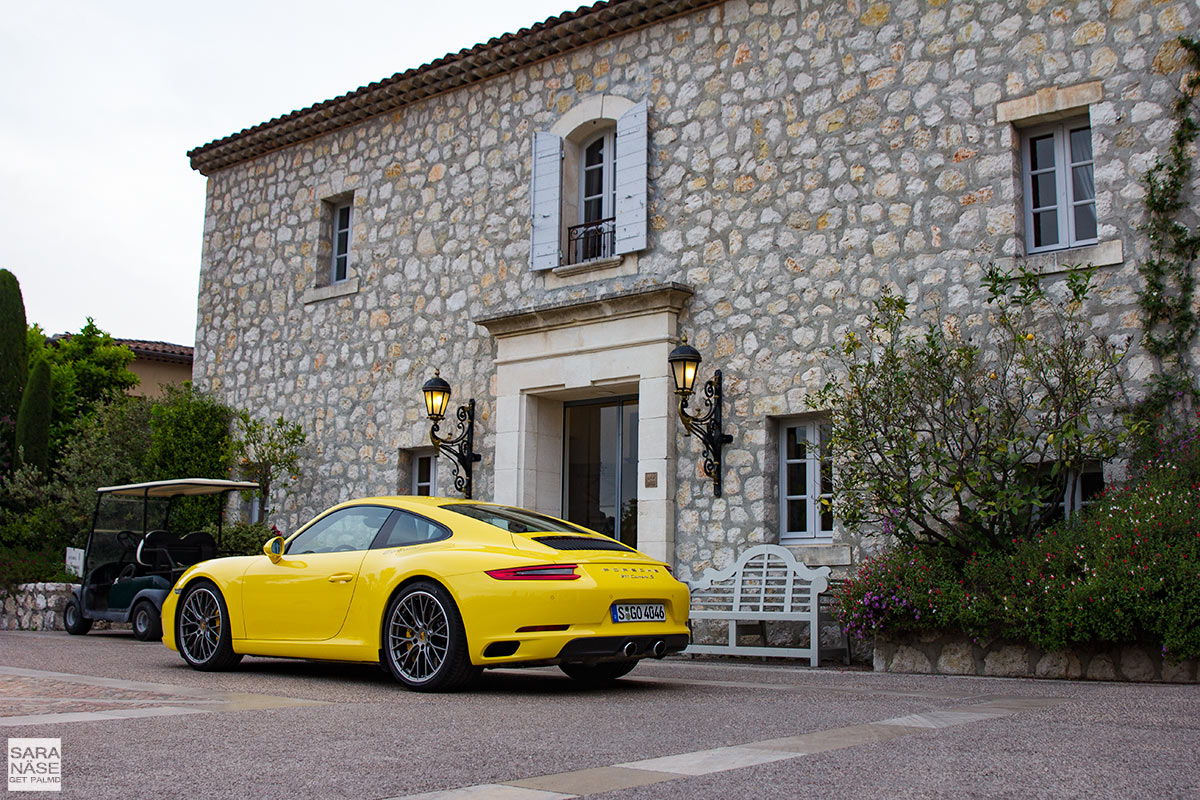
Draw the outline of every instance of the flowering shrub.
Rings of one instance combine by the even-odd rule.
[[[936,544],[956,549],[962,559],[981,549],[1003,549],[1012,538],[1032,535],[1058,513],[1058,504],[1047,498],[1074,496],[1075,480],[1086,464],[1112,457],[1127,435],[1112,410],[1121,399],[1117,370],[1124,353],[1094,335],[1085,312],[1092,271],[1072,270],[1054,286],[1043,286],[1043,275],[1024,267],[1012,274],[990,267],[983,278],[988,290],[987,326],[975,331],[961,329],[956,318],[935,315],[923,326],[906,298],[884,290],[861,331],[848,331],[828,364],[833,379],[811,399],[811,405],[830,414],[834,514],[847,529],[897,538],[904,545]]]
[[[1157,458],[1138,470],[1126,487],[1108,491],[1077,520],[1010,543],[1008,547],[959,557],[949,549],[914,546],[893,549],[865,562],[839,595],[840,619],[852,635],[863,637],[880,630],[895,632],[935,629],[958,630],[973,636],[998,636],[1027,640],[1047,651],[1075,643],[1155,642],[1172,658],[1200,656],[1200,439],[1191,431],[1162,449]]]
[[[892,632],[945,627],[947,622],[945,590],[953,573],[952,567],[939,551],[909,546],[896,548],[865,562],[855,577],[849,580],[838,597],[839,618],[849,635],[863,638],[873,631],[885,629]]]

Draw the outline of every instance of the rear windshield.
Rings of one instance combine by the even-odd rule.
[[[588,532],[587,530],[534,512],[511,507],[467,504],[454,504],[441,507],[512,533],[551,532],[572,533],[576,534]]]

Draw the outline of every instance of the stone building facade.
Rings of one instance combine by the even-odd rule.
[[[884,287],[955,317],[967,330],[985,325],[982,269],[1021,258],[1052,275],[1085,262],[1099,267],[1092,322],[1112,337],[1137,336],[1134,264],[1147,254],[1139,226],[1140,177],[1164,148],[1185,59],[1175,37],[1196,31],[1200,16],[1192,0],[897,0],[890,2],[615,0],[569,13],[198,148],[188,155],[208,180],[194,379],[227,403],[301,423],[311,442],[302,483],[291,499],[276,498],[282,525],[297,525],[330,503],[357,496],[413,492],[415,484],[453,495],[446,458],[430,478],[421,385],[439,368],[460,401],[477,400],[475,496],[607,524],[691,578],[755,543],[784,541],[808,563],[848,567],[863,544],[815,512],[820,458],[794,444],[819,435],[821,414],[808,401],[826,380],[826,350],[857,324]],[[699,466],[700,448],[677,420],[666,358],[684,333],[704,357],[700,380],[722,369],[727,432],[723,495],[717,498]],[[572,237],[579,223],[600,249]]]

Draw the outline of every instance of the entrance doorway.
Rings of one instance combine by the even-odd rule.
[[[563,518],[608,535],[632,547],[637,547],[638,399],[634,397],[565,403],[563,407],[564,423]]]

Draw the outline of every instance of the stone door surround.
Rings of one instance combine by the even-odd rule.
[[[543,306],[474,321],[496,338],[496,427],[494,500],[514,504],[559,516],[562,512],[563,402],[636,393],[639,405],[638,460],[638,515],[639,549],[670,564],[674,556],[674,457],[676,432],[667,356],[678,342],[677,329],[678,315],[692,294],[692,288],[675,282],[604,295],[595,299]]]

